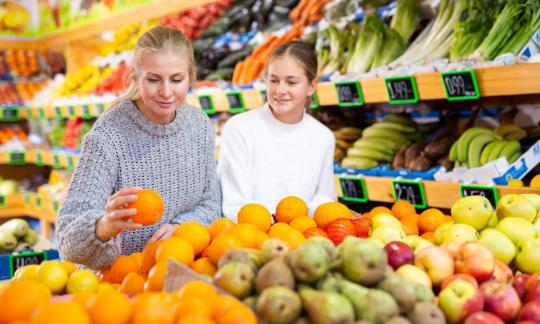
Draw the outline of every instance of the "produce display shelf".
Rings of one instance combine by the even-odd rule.
[[[422,180],[417,180],[423,184],[427,207],[445,208],[450,209],[455,202],[461,197],[460,183]],[[394,195],[393,184],[394,178],[384,177],[364,176],[365,189],[364,193],[369,201],[384,202],[391,203],[395,201]],[[522,194],[529,193],[540,194],[540,188],[500,186],[493,186],[496,190],[497,194],[499,198],[508,194]],[[344,176],[355,178],[359,178],[362,176],[340,175],[335,175],[335,184],[338,197],[343,198],[343,192],[339,177]]]
[[[150,3],[144,4],[115,13],[101,19],[84,24],[37,39],[13,40],[0,39],[0,48],[34,49],[59,47],[73,42],[83,40],[91,36],[97,35],[110,30],[114,30],[122,26],[161,17],[184,10],[214,2],[216,0],[193,0],[189,1],[185,0],[158,0]]]
[[[74,169],[79,159],[79,155],[75,153],[60,151],[59,152],[39,149],[28,149],[23,151],[8,151],[0,152],[0,165],[5,164],[15,165],[34,164],[40,166],[50,166],[59,169]]]
[[[34,107],[26,106],[17,107],[13,106],[0,106],[0,121],[15,121],[27,119],[29,120],[48,119],[58,119],[56,120],[79,118],[88,119],[95,118],[105,111],[107,105],[104,103],[89,103],[85,104],[64,105],[46,106],[32,106]]]

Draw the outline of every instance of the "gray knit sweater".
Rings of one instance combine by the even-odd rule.
[[[221,215],[221,194],[215,170],[215,135],[208,117],[199,109],[185,104],[176,110],[176,117],[171,123],[164,125],[154,123],[146,118],[131,101],[124,101],[101,116],[84,139],[80,160],[72,176],[65,200],[59,212],[56,222],[56,233],[62,258],[96,269],[106,268],[120,255],[126,255],[140,251],[160,225],[168,223],[178,224],[190,220],[208,224]],[[127,230],[107,241],[98,240],[95,233],[95,224],[103,215],[107,199],[115,192],[129,186],[155,189],[165,201],[165,212],[158,223],[135,231]]]

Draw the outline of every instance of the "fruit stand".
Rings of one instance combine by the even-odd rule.
[[[535,0],[482,1],[358,0],[207,0],[185,1],[160,0],[71,2],[53,2],[0,0],[0,281],[0,323],[435,323],[540,323],[540,81],[540,7]],[[54,246],[56,216],[79,158],[82,139],[111,102],[126,90],[126,77],[137,38],[157,24],[179,29],[192,41],[199,78],[185,101],[207,113],[216,131],[217,157],[223,124],[233,115],[263,106],[267,99],[262,70],[271,50],[291,39],[301,39],[316,51],[319,62],[319,81],[308,112],[335,134],[334,181],[338,201],[321,204],[311,214],[302,198],[284,197],[273,211],[255,202],[242,206],[235,220],[220,218],[207,225],[191,221],[179,224],[171,238],[146,244],[140,252],[119,256],[105,269],[86,269],[60,257]],[[164,202],[157,192],[149,188],[138,193],[136,222],[149,226],[161,218]],[[51,239],[53,246],[36,244]]]

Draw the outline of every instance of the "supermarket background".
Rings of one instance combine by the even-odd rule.
[[[308,112],[331,129],[336,136],[335,183],[340,201],[358,212],[365,213],[377,206],[392,207],[397,200],[408,200],[420,215],[426,208],[439,208],[445,215],[462,196],[484,195],[495,208],[503,196],[511,194],[540,194],[540,5],[537,0],[480,1],[452,0],[250,0],[134,1],[0,0],[0,222],[23,217],[41,237],[52,242],[49,247],[54,251],[54,221],[79,156],[81,140],[110,102],[124,91],[133,49],[139,36],[153,26],[163,25],[182,30],[193,43],[198,72],[196,85],[190,92],[187,101],[205,111],[212,120],[217,136],[217,155],[221,128],[230,116],[263,105],[266,99],[261,75],[266,59],[274,48],[290,40],[299,38],[314,48],[318,56],[320,82]],[[0,273],[7,263],[0,255]]]

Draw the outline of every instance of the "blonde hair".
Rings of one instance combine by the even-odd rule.
[[[131,65],[132,69],[127,78],[127,88],[125,94],[113,101],[110,107],[114,107],[124,100],[129,100],[134,101],[140,98],[139,90],[136,82],[141,64],[145,56],[152,53],[170,51],[182,55],[189,60],[189,81],[192,86],[196,80],[196,69],[194,56],[192,46],[187,37],[179,30],[163,26],[156,26],[142,34],[138,40],[135,48]]]

